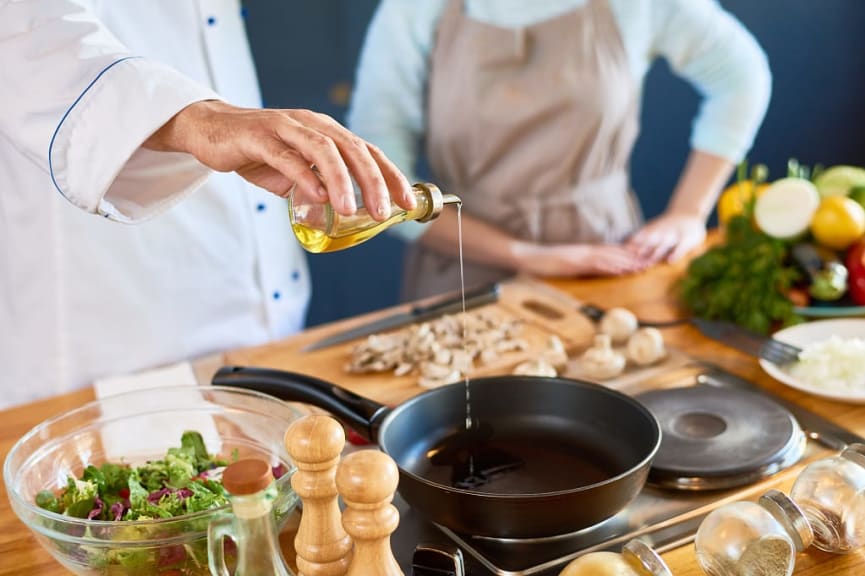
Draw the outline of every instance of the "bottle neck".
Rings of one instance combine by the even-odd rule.
[[[626,562],[637,571],[642,576],[672,576],[671,572],[666,564],[656,552],[651,547],[640,540],[635,539],[628,542],[622,549],[622,555]]]
[[[767,492],[759,498],[758,504],[769,512],[787,532],[798,552],[802,552],[812,544],[814,537],[813,531],[805,515],[796,503],[781,491],[773,489]]]

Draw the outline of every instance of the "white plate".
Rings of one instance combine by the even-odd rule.
[[[772,336],[776,339],[803,348],[810,344],[826,340],[835,335],[844,338],[865,338],[865,319],[848,318],[816,321],[809,322],[784,329],[777,332]],[[797,379],[773,363],[760,359],[759,363],[763,370],[777,380],[793,388],[822,397],[849,403],[865,403],[865,389],[858,393],[811,386]]]

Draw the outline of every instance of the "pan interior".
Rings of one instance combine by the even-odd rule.
[[[416,461],[409,465],[412,471],[427,480],[442,485],[479,492],[503,495],[548,493],[569,490],[602,482],[623,471],[613,455],[604,450],[603,444],[591,441],[581,429],[562,419],[550,418],[542,420],[522,418],[514,421],[481,421],[469,430],[454,430],[431,443],[427,450],[418,453]]]
[[[659,433],[653,417],[642,407],[593,385],[578,385],[567,381],[551,379],[473,380],[472,397],[473,427],[465,429],[465,394],[461,386],[442,389],[403,405],[391,414],[380,436],[381,444],[403,470],[437,485],[493,495],[531,495],[576,490],[610,480],[639,466],[658,447]]]

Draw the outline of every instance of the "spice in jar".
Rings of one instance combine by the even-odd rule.
[[[813,540],[813,534],[805,515],[793,500],[778,490],[769,490],[757,502],[741,501],[729,503],[713,511],[703,520],[698,529],[695,542],[698,563],[708,576],[790,576],[794,571],[796,554],[809,546]]]
[[[814,546],[822,550],[835,553],[846,553],[865,545],[865,444],[852,444],[836,456],[815,461],[804,468],[797,478],[791,490],[791,497],[804,512],[814,532]]]

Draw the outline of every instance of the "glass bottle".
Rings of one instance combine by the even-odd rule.
[[[790,494],[808,518],[814,532],[814,545],[821,550],[836,553],[845,553],[865,545],[865,444],[852,444],[836,456],[815,461],[804,468],[795,481]]]
[[[594,552],[583,555],[572,561],[560,572],[559,576],[672,576],[668,567],[658,554],[648,545],[642,541],[636,539],[628,542],[623,548],[621,554],[610,552]]]
[[[232,513],[212,520],[208,528],[209,567],[213,576],[230,576],[224,557],[224,540],[226,536],[235,542],[237,551],[237,565],[234,576],[294,576],[284,560],[279,544],[278,533],[272,511],[273,502],[277,495],[273,474],[269,463],[258,459],[242,459],[231,464],[223,470],[222,483],[229,495]]]
[[[760,497],[757,502],[741,501],[726,504],[714,510],[703,520],[698,529],[695,542],[697,561],[708,576],[790,576],[794,570],[796,554],[809,546],[813,540],[813,533],[805,516],[792,499],[777,490],[770,490]]]
[[[450,194],[442,194],[437,186],[427,183],[419,183],[412,186],[417,202],[416,209],[406,210],[392,203],[390,217],[384,221],[378,221],[372,218],[365,207],[359,205],[356,213],[350,216],[343,216],[335,212],[330,204],[313,203],[299,199],[293,190],[289,197],[289,212],[292,228],[298,240],[307,251],[315,253],[331,252],[352,247],[365,241],[394,225],[410,220],[421,222],[428,222],[438,217],[446,204],[460,204],[461,200],[457,196]]]

